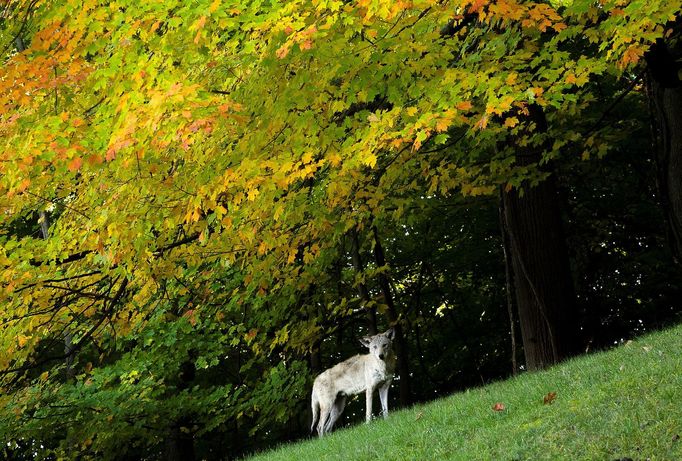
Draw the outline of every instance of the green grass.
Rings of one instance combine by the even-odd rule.
[[[388,419],[339,430],[321,440],[311,440],[283,446],[276,450],[259,454],[249,460],[567,460],[615,460],[625,458],[636,460],[682,460],[682,326],[646,336],[610,351],[576,358],[547,371],[524,374],[516,378],[460,393],[430,403],[391,413]],[[554,404],[544,404],[542,398],[550,392],[557,392]],[[505,404],[505,411],[496,412],[491,408],[498,402]]]

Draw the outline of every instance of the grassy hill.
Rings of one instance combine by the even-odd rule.
[[[516,378],[460,393],[433,402],[390,414],[389,418],[340,430],[322,440],[314,439],[257,455],[250,460],[517,460],[682,460],[682,326],[639,338],[610,351],[577,358],[544,372],[524,374]],[[552,403],[544,404],[545,397],[552,392],[557,394]],[[494,411],[492,407],[499,402],[505,406],[503,411]]]

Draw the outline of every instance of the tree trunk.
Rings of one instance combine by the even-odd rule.
[[[571,276],[567,249],[562,227],[555,178],[550,176],[535,187],[523,184],[523,196],[517,188],[509,190],[503,194],[503,201],[506,229],[509,234],[512,268],[519,319],[527,369],[538,370],[552,365],[573,354],[577,350],[578,340],[576,299]],[[520,166],[536,164],[540,161],[543,148],[521,148],[517,146],[516,163]],[[530,114],[539,132],[546,131],[546,120],[540,106],[530,106]]]
[[[408,406],[411,402],[410,370],[409,363],[407,343],[392,296],[389,279],[385,272],[379,272],[379,279],[380,287],[387,306],[387,318],[395,330],[395,341],[398,364],[398,370],[400,377],[399,383],[400,401],[401,406]],[[386,265],[385,257],[376,226],[373,226],[373,231],[375,242],[374,248],[375,260],[378,268]]]
[[[679,41],[675,46],[669,46],[660,38],[646,54],[648,69],[648,94],[653,114],[652,126],[657,170],[657,183],[661,201],[666,219],[668,240],[676,263],[682,266],[682,85],[678,72],[680,67],[676,61],[682,54],[682,45]],[[678,22],[677,29],[681,29]]]
[[[512,262],[510,256],[510,242],[509,233],[505,225],[504,202],[504,193],[502,188],[500,188],[499,207],[499,212],[500,228],[502,236],[502,245],[505,270],[505,288],[507,309],[510,325],[511,355],[512,375],[516,376],[518,371],[517,356],[516,327],[516,323],[514,317],[513,301],[512,299],[514,295],[512,285]]]
[[[177,421],[179,422],[172,426],[166,445],[166,461],[191,461],[195,459],[193,443],[191,434],[184,433],[182,429],[187,427],[182,425],[182,421]]]
[[[192,423],[191,418],[184,416],[174,422],[169,429],[168,437],[166,440],[166,449],[165,457],[166,461],[194,461],[195,457],[193,438],[191,431]],[[180,392],[189,387],[195,378],[196,370],[194,363],[191,359],[182,363],[178,379],[177,389]]]

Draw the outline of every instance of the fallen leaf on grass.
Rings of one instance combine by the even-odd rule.
[[[497,411],[497,412],[506,410],[505,409],[505,405],[502,403],[498,403],[500,402],[496,403],[492,406],[493,411]]]
[[[416,418],[415,416],[415,421],[417,421],[422,418],[423,414],[423,411],[419,411],[421,412],[417,413]]]
[[[548,405],[548,404],[552,404],[556,398],[556,392],[549,392],[548,394],[544,396],[543,400],[543,404]]]

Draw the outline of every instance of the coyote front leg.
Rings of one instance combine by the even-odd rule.
[[[388,380],[379,387],[379,394],[381,403],[382,411],[383,418],[387,418],[388,414],[388,392],[391,385],[392,380]]]
[[[372,405],[373,393],[376,387],[372,386],[368,386],[366,390],[366,422],[368,423],[371,421],[372,417]]]

